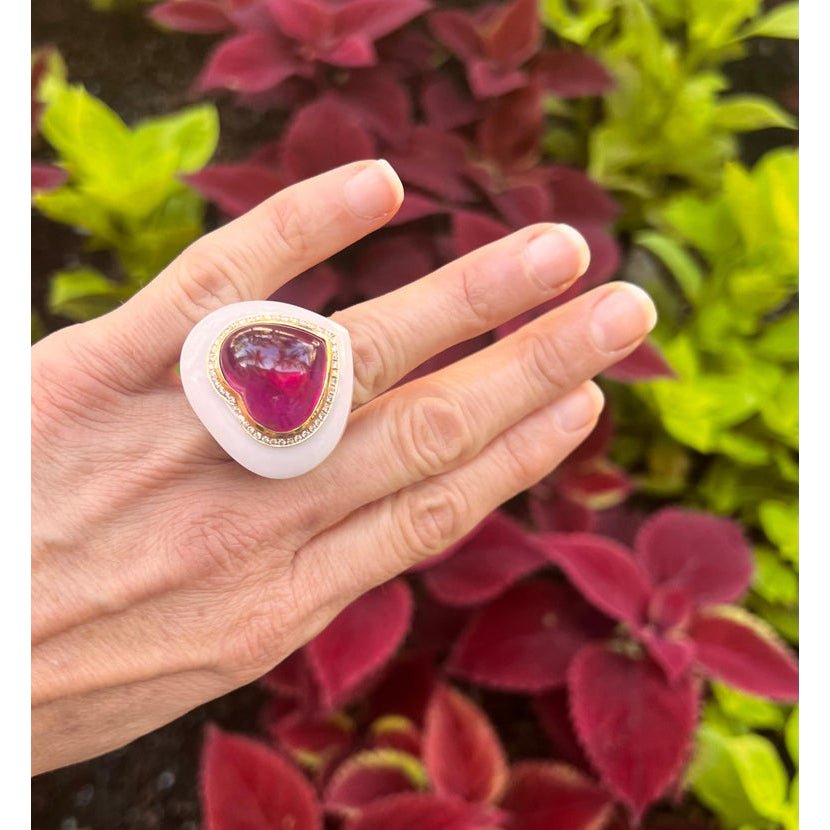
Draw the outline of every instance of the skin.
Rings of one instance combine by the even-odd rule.
[[[257,678],[317,634],[349,601],[457,541],[498,505],[547,475],[591,432],[602,406],[601,392],[589,379],[633,350],[656,322],[653,304],[641,290],[623,283],[608,284],[581,296],[474,355],[403,386],[391,387],[427,358],[548,300],[570,286],[587,265],[588,249],[574,230],[550,224],[527,227],[390,294],[339,312],[335,318],[350,330],[355,360],[354,411],[342,441],[326,461],[305,476],[279,482],[256,477],[228,458],[201,425],[184,398],[175,368],[186,333],[202,316],[227,303],[267,297],[283,283],[387,222],[403,200],[401,184],[386,162],[366,161],[347,165],[282,191],[246,215],[197,241],[133,299],[104,317],[58,331],[33,347],[32,755],[34,773],[69,764],[116,748],[209,700]]]

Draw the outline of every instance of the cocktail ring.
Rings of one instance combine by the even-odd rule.
[[[337,323],[303,308],[273,301],[245,301],[222,307],[201,320],[190,332],[182,348],[180,368],[184,392],[194,412],[221,447],[238,463],[260,476],[278,479],[296,477],[314,468],[330,454],[342,436],[351,408],[353,380],[352,356],[348,331]]]

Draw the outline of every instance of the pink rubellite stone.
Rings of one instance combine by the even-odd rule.
[[[263,427],[276,433],[288,433],[303,425],[313,413],[325,390],[328,368],[326,344],[323,338],[301,329],[279,323],[258,323],[240,328],[227,337],[220,350],[219,361],[222,374],[226,382],[241,398],[250,416]]]

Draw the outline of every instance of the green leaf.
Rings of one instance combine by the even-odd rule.
[[[799,319],[798,314],[794,313],[773,322],[767,325],[756,342],[754,347],[756,352],[759,356],[778,361],[794,362],[798,359],[799,341]]]
[[[762,528],[770,541],[777,546],[783,556],[790,561],[797,563],[798,559],[798,506],[797,502],[788,503],[775,500],[767,500],[759,505],[759,517]]]
[[[687,299],[694,301],[699,298],[704,278],[701,268],[691,255],[678,243],[670,237],[655,231],[643,231],[635,236],[635,242],[648,250],[658,258],[672,274],[683,291]]]
[[[778,127],[792,129],[796,129],[796,122],[793,116],[771,100],[761,96],[751,95],[735,95],[721,100],[718,104],[714,116],[714,124],[719,127],[737,132],[751,131],[774,127]]]
[[[118,115],[101,101],[88,93],[82,86],[67,86],[53,96],[45,111],[41,124],[41,133],[59,154],[62,161],[74,178],[112,180],[123,171],[129,159],[130,131]]]
[[[170,115],[146,120],[136,125],[133,136],[133,151],[137,159],[151,159],[157,153],[175,152],[177,159],[173,169],[181,173],[191,173],[201,169],[214,154],[219,136],[219,118],[215,107],[211,104],[200,104]]]
[[[33,203],[42,214],[52,220],[73,227],[83,229],[95,237],[113,242],[118,238],[118,233],[114,227],[109,213],[101,206],[73,186],[66,185],[52,191],[39,193],[34,196]]]
[[[739,38],[744,39],[755,36],[791,39],[797,39],[799,35],[799,10],[797,1],[778,5],[766,14],[749,23],[739,34]]]
[[[755,552],[755,569],[752,586],[754,591],[770,603],[782,605],[795,606],[798,599],[798,579],[792,568],[786,564],[773,552],[766,548],[758,548]]]
[[[110,311],[126,299],[131,294],[127,287],[112,282],[96,269],[84,267],[57,272],[53,275],[50,287],[48,301],[50,311],[76,321],[88,320]]]
[[[784,723],[785,717],[782,708],[767,700],[747,694],[720,683],[712,683],[712,690],[721,709],[728,717],[751,729],[779,729]]]
[[[760,819],[778,820],[785,808],[788,784],[785,768],[773,745],[767,740],[756,734],[733,736],[723,735],[711,727],[703,726],[698,733],[697,753],[690,771],[691,786],[698,798],[718,815],[727,826],[734,827],[755,823]]]
[[[798,766],[799,760],[799,709],[796,705],[786,724],[784,734],[787,750],[794,763]]]

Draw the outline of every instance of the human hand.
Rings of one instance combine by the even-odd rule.
[[[350,600],[457,541],[498,505],[546,475],[590,433],[603,403],[600,391],[589,379],[632,351],[655,323],[654,306],[641,290],[619,282],[602,286],[535,320],[505,339],[440,371],[392,389],[399,380],[434,354],[491,329],[565,290],[587,266],[587,246],[573,230],[554,225],[532,225],[396,291],[334,315],[350,332],[355,363],[354,411],[342,441],[324,463],[300,478],[274,481],[259,478],[228,459],[190,410],[174,368],[183,342],[192,325],[222,304],[267,297],[294,276],[386,223],[401,203],[402,186],[386,163],[359,161],[288,188],[237,220],[197,241],[133,299],[104,317],[59,331],[37,344],[32,353],[33,397],[32,747],[34,772],[78,761],[120,746],[209,700],[260,676],[319,632]]]

